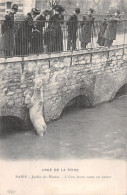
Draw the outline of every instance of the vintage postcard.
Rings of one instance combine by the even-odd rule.
[[[0,195],[101,195],[127,195],[127,0],[121,0],[23,0],[0,0]]]

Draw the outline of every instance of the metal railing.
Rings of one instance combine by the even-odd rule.
[[[103,30],[103,26],[102,21],[94,21],[94,25],[84,24],[86,25],[81,25],[82,21],[66,23],[67,21],[60,23],[55,23],[51,21],[34,21],[34,26],[28,24],[24,21],[16,21],[12,24],[8,23],[4,24],[4,21],[0,21],[0,57],[26,56],[32,54],[36,54],[49,53],[70,51],[85,49],[89,49],[98,48],[101,46],[105,47],[106,46],[103,39],[105,36],[105,32],[101,33],[103,37],[99,37],[100,35],[100,30]],[[117,30],[113,29],[109,32],[109,36],[114,33],[113,41],[110,46],[124,45],[127,41],[127,20],[120,20],[114,28],[117,26]],[[102,43],[99,42],[99,38],[102,38]]]

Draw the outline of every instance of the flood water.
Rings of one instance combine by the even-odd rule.
[[[11,160],[46,159],[58,159],[73,159],[71,158],[79,159],[94,158],[117,159],[126,159],[127,153],[126,145],[127,141],[127,96],[125,95],[116,98],[113,102],[102,104],[94,108],[75,108],[71,109],[65,113],[63,113],[60,119],[51,123],[47,125],[47,131],[44,137],[40,137],[36,135],[33,130],[27,131],[22,131],[20,127],[21,125],[19,122],[17,129],[12,129],[11,125],[7,126],[7,120],[5,123],[6,129],[6,133],[0,137],[0,158],[5,159]]]

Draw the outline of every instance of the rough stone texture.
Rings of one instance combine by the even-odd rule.
[[[100,103],[112,100],[117,92],[127,81],[127,47],[123,48],[116,48],[108,50],[105,49],[88,51],[76,51],[72,53],[68,52],[59,54],[53,54],[49,55],[45,54],[37,56],[30,56],[22,58],[21,57],[17,57],[5,59],[1,59],[0,66],[0,116],[4,116],[9,115],[16,116],[24,120],[26,119],[27,105],[25,102],[26,91],[29,91],[30,97],[34,96],[36,89],[36,80],[39,80],[41,84],[42,82],[41,89],[39,89],[43,91],[43,99],[44,107],[43,112],[45,121],[49,121],[51,120],[58,119],[62,112],[65,107],[69,102],[71,100],[77,96],[83,95],[89,99],[91,105],[94,106]]]

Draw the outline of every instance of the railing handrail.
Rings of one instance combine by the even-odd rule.
[[[32,20],[35,22],[53,22],[55,20],[48,20],[44,21],[40,20]],[[25,20],[25,18],[21,20],[17,20],[17,19],[13,21],[16,22],[24,22]],[[99,20],[95,20],[97,19],[95,18],[94,22],[102,22],[103,19]],[[127,19],[121,19],[118,21],[122,22],[123,21],[127,21]],[[69,22],[67,21],[69,20],[63,20],[63,22]],[[80,22],[82,22],[82,20],[78,20],[77,23]],[[0,20],[0,22],[4,21],[6,20]],[[69,21],[70,22],[77,22],[75,21]]]
[[[70,25],[67,25],[68,20],[63,20],[61,24],[61,28],[58,24],[58,29],[55,25],[54,21],[46,20],[47,21],[35,20],[35,25],[28,27],[25,22],[25,18],[21,20],[18,19],[14,21],[14,26],[10,27],[8,24],[2,25],[3,20],[0,20],[0,56],[4,57],[6,56],[8,57],[19,56],[38,55],[44,53],[50,53],[70,51],[74,51],[87,49],[91,49],[99,48],[100,46],[104,47],[108,47],[120,45],[121,44],[124,48],[127,38],[127,19],[120,19],[118,25],[115,25],[115,31],[113,31],[114,35],[110,34],[112,42],[108,42],[104,43],[105,40],[99,38],[100,29],[102,20],[95,20],[93,28],[91,28],[91,24],[87,26],[81,27],[82,20],[69,22]],[[50,23],[53,23],[54,28],[50,27]],[[105,36],[109,36],[106,33]],[[84,35],[84,31],[86,31],[85,33]],[[7,32],[8,29],[8,34]]]

